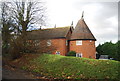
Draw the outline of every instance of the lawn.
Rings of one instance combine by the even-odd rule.
[[[50,78],[63,79],[118,79],[119,69],[120,63],[118,61],[110,60],[99,60],[93,59],[83,58],[68,56],[53,55],[47,54],[42,54],[44,55],[40,55],[32,59],[30,59],[28,63],[23,65],[24,66],[21,66],[22,69],[27,70],[41,74]]]

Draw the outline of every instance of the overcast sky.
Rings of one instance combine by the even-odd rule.
[[[99,44],[104,44],[102,43],[112,41],[113,43],[117,42],[118,38],[118,1],[120,0],[42,0],[46,3],[47,11],[47,23],[46,28],[50,27],[54,27],[56,23],[57,28],[58,27],[70,26],[73,20],[74,27],[75,27],[78,21],[81,17],[82,15],[83,10],[84,12],[84,19],[86,23],[97,40],[96,43],[96,47]],[[120,18],[119,21],[120,23]],[[0,0],[1,1],[3,0]]]
[[[98,2],[92,1],[94,2],[88,2],[87,0],[84,2],[80,0],[46,0],[47,11],[48,19],[48,23],[47,27],[54,27],[55,23],[57,27],[59,27],[70,26],[72,21],[73,21],[75,27],[78,21],[81,17],[82,13],[83,10],[84,12],[84,19],[86,23],[97,40],[96,43],[96,45],[101,44],[108,41],[108,42],[111,41],[114,43],[117,42],[118,38],[118,2],[110,2],[110,0],[108,1],[100,2],[96,1]],[[114,0],[116,1],[118,0]]]

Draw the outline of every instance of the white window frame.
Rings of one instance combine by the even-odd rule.
[[[92,40],[89,41],[92,42]]]
[[[35,46],[41,45],[40,44],[39,40],[35,40],[35,42],[34,40]]]
[[[47,46],[51,46],[52,45],[51,40],[47,40]]]
[[[76,45],[82,45],[82,40],[76,40]]]
[[[66,39],[66,46],[68,46],[68,41]]]
[[[76,53],[76,57],[82,57],[82,53]]]
[[[60,51],[56,51],[56,54],[59,55],[60,55]]]

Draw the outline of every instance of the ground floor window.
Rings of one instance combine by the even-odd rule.
[[[89,58],[92,58],[92,56],[89,56]]]
[[[59,55],[60,55],[60,51],[56,51],[56,54]]]
[[[82,53],[76,53],[76,57],[82,57]]]

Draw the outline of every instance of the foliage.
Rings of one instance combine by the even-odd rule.
[[[10,48],[11,46],[9,53],[10,53],[12,58],[15,59],[19,58],[20,57],[24,54],[26,53],[30,53],[32,54],[35,53],[33,54],[39,53],[40,54],[45,53],[49,53],[55,50],[56,50],[57,46],[56,48],[53,44],[51,46],[47,46],[47,42],[46,41],[48,40],[30,40],[24,41],[27,39],[24,40],[22,36],[18,36],[18,37],[14,39],[14,37],[10,43]]]
[[[23,37],[21,36],[16,37],[18,38],[12,38],[11,42],[10,43],[10,49],[9,53],[10,53],[12,58],[15,59],[20,57],[25,53],[35,53],[38,51],[35,51],[39,49],[39,46],[34,45],[37,43],[34,43],[26,41],[24,41],[28,39],[23,39]]]
[[[120,61],[120,39],[116,44],[117,52],[115,56],[116,58],[116,60]]]
[[[67,55],[68,56],[76,56],[76,52],[74,51],[69,51]]]
[[[24,70],[25,70],[29,69],[28,68],[24,66],[22,67],[20,68]]]
[[[41,26],[45,25],[45,9],[44,4],[41,0],[40,2],[36,1],[30,1],[16,0],[17,1],[6,2],[7,7],[8,6],[7,8],[9,9],[8,13],[10,14],[8,14],[14,22],[14,26],[16,30],[16,33],[18,34],[25,33],[28,29],[31,30],[29,29],[33,29],[34,26],[32,25],[39,24]]]
[[[4,2],[2,2],[1,5],[1,22],[0,29],[2,29],[2,51],[3,49],[2,53],[5,54],[3,55],[8,54],[9,49],[9,45],[11,37],[11,32],[13,32],[14,28],[12,28],[13,24],[13,22],[9,16],[8,15],[10,14],[6,13],[9,11],[8,8],[7,4]]]
[[[100,58],[100,54],[96,54],[96,59],[99,59]]]
[[[1,18],[2,26],[1,24],[2,32],[2,36],[3,40],[2,38],[3,44],[2,48],[3,50],[3,54],[7,54],[5,55],[12,54],[10,55],[14,57],[12,58],[17,58],[21,56],[21,54],[28,52],[34,52],[35,49],[36,51],[37,46],[35,46],[31,48],[30,44],[28,44],[27,35],[27,31],[31,29],[33,29],[33,25],[38,24],[41,26],[45,25],[45,9],[44,4],[41,0],[41,2],[31,1],[15,0],[17,1],[6,2],[2,2],[1,9],[2,13],[1,14]]]
[[[49,46],[47,46],[47,41],[49,40],[46,39],[38,41],[40,42],[39,50],[38,48],[37,52],[43,54],[41,53],[45,53],[50,54],[58,48],[58,47],[52,43],[52,41],[51,42],[52,44]]]
[[[10,54],[12,59],[15,59],[21,57],[23,53],[22,53],[24,49],[23,45],[23,41],[21,37],[16,38],[15,39],[13,38],[11,39],[10,46],[9,54]]]
[[[119,50],[118,50],[120,45],[118,44],[120,44],[119,40],[118,42],[114,44],[115,43],[109,42],[105,42],[105,43],[101,45],[101,44],[98,45],[96,49],[98,53],[98,54],[103,55],[109,55],[109,57],[111,57],[117,60],[120,60],[120,55]]]
[[[117,71],[119,70],[118,66],[120,65],[119,61],[109,60],[100,60],[84,58],[63,56],[53,55],[43,54],[43,55],[36,57],[38,58],[31,59],[27,65],[23,65],[26,66],[30,69],[28,70],[39,73],[42,75],[46,76],[50,78],[65,79],[116,79],[120,78],[118,76],[119,72]]]

